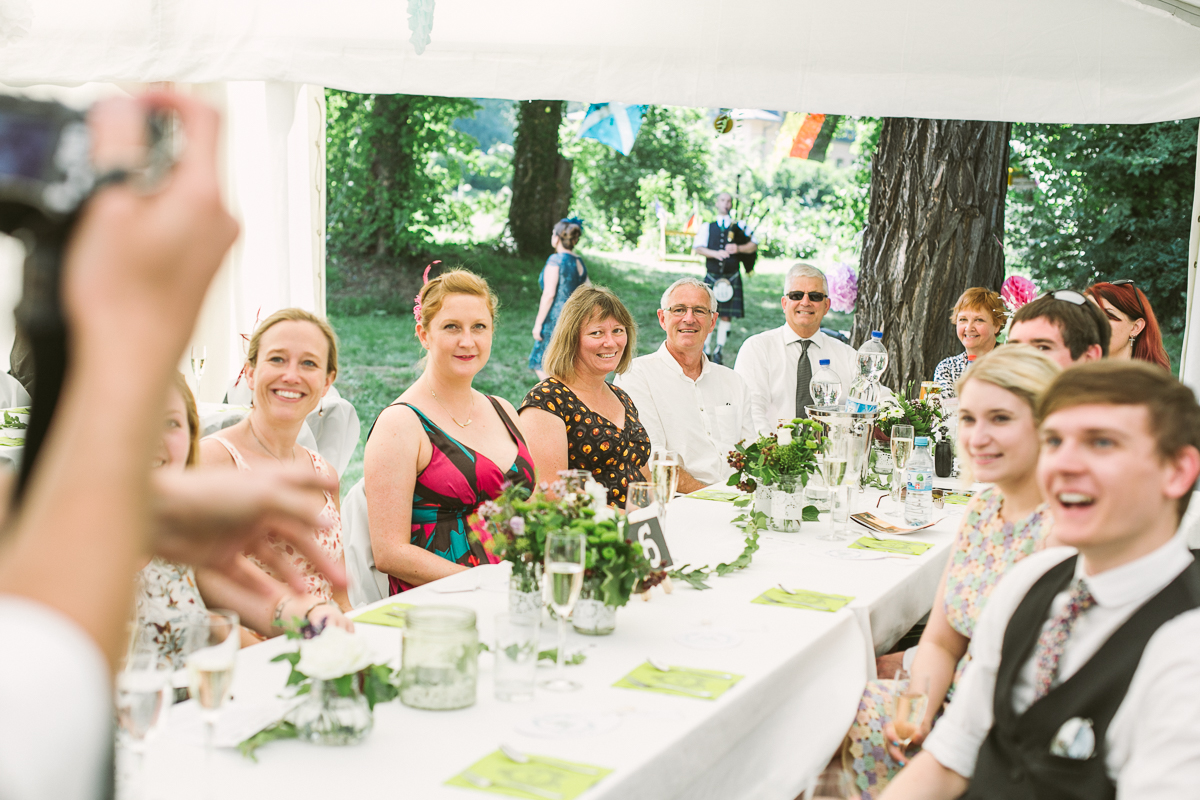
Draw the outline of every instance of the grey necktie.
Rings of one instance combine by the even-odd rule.
[[[795,393],[796,405],[795,416],[801,418],[807,418],[806,407],[812,404],[812,399],[810,389],[810,384],[812,376],[812,369],[810,361],[807,356],[808,348],[812,344],[812,340],[796,340],[802,347],[802,352],[797,365],[797,380]]]

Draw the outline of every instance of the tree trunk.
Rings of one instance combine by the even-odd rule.
[[[890,118],[883,120],[878,149],[873,157],[868,222],[864,232],[853,340],[857,347],[874,330],[882,331],[891,362],[882,382],[900,392],[912,381],[930,380],[938,361],[963,350],[949,318],[954,303],[965,289],[978,285],[998,291],[1004,278],[1003,235],[1010,123]]]
[[[536,100],[518,103],[518,119],[514,145],[512,192],[509,216],[509,227],[520,254],[532,257],[541,257],[551,254],[550,240],[554,223],[566,216],[570,202],[571,162],[559,154],[559,130],[565,105],[563,101]]]

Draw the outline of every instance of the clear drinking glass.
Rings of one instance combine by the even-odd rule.
[[[817,779],[811,791],[807,796],[811,800],[848,800],[859,796],[854,784],[852,774],[839,765],[834,765],[826,768]]]
[[[846,540],[845,533],[849,520],[852,494],[850,485],[840,484],[830,489],[830,499],[831,511],[830,515],[832,526],[831,530],[818,536],[818,540],[825,541],[838,542]]]
[[[581,493],[585,491],[587,480],[592,477],[592,473],[587,470],[570,469],[558,471],[557,475],[564,485],[564,492],[574,492]]]
[[[144,767],[146,743],[149,736],[162,725],[172,701],[170,662],[159,654],[153,642],[137,635],[142,632],[135,628],[135,637],[125,663],[116,678],[115,707],[118,725],[118,739],[122,747],[131,753],[132,759],[123,777],[128,777],[128,788],[120,794],[130,800],[140,800],[144,793]]]
[[[910,425],[893,425],[890,434],[890,443],[893,465],[893,474],[890,495],[893,503],[898,503],[900,499],[900,489],[905,479],[904,475],[907,464],[913,450],[915,435],[914,427]]]
[[[239,618],[236,612],[214,609],[209,609],[204,615],[198,616],[189,624],[186,634],[188,651],[186,658],[190,695],[198,703],[205,726],[205,755],[208,795],[212,794],[213,779],[212,771],[215,731],[222,707],[228,699],[232,682],[237,651],[240,647]]]
[[[515,702],[533,700],[536,680],[537,658],[539,642],[539,621],[537,617],[517,616],[499,613],[495,618],[494,679],[494,692],[497,700]]]
[[[627,514],[637,510],[650,507],[655,503],[657,496],[654,484],[646,482],[631,482],[627,487],[626,510]]]
[[[206,346],[197,347],[193,346],[190,351],[190,361],[192,372],[196,382],[196,393],[199,397],[201,379],[205,370],[206,362]]]
[[[667,508],[677,490],[681,467],[681,462],[676,452],[665,448],[655,448],[651,453],[648,465],[655,489],[655,493],[660,503],[660,523],[665,527]]]
[[[542,682],[542,687],[552,691],[567,692],[580,690],[581,685],[565,678],[565,645],[567,621],[581,592],[583,582],[587,543],[585,534],[564,530],[551,532],[547,536],[545,548],[544,577],[548,583],[550,604],[558,618],[557,665],[555,678]]]
[[[929,687],[928,678],[914,678],[905,670],[901,669],[896,672],[892,696],[894,706],[892,716],[892,723],[903,753],[921,728],[927,711]]]

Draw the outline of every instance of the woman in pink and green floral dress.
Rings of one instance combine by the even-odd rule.
[[[1034,413],[1040,398],[1061,369],[1054,362],[1029,346],[1007,346],[987,354],[959,379],[959,445],[968,476],[993,485],[970,501],[910,671],[914,685],[928,683],[929,703],[924,723],[911,744],[920,744],[931,729],[970,660],[968,648],[977,619],[996,583],[1013,564],[1047,545],[1052,522],[1036,482],[1035,471],[1039,449]],[[906,761],[891,724],[893,680],[869,681],[848,737],[848,754],[862,798],[875,798]]]

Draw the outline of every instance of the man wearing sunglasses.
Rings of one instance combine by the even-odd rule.
[[[1065,368],[1081,363],[1107,358],[1111,334],[1111,325],[1097,304],[1078,292],[1070,290],[1061,290],[1045,294],[1017,310],[1014,315],[1007,342],[1028,344],[1043,352]]]
[[[786,274],[781,302],[786,322],[780,327],[749,337],[740,348],[734,370],[745,379],[751,390],[755,430],[764,434],[774,432],[780,420],[805,416],[804,407],[813,403],[808,384],[818,369],[820,360],[827,359],[842,383],[842,399],[849,389],[855,374],[856,350],[820,331],[821,323],[830,307],[827,282],[823,273],[812,265],[801,262],[792,266]]]
[[[712,347],[711,336],[705,343],[705,351],[716,365],[723,364],[722,351],[730,331],[732,317],[744,317],[743,294],[740,268],[744,267],[747,275],[753,271],[756,258],[757,245],[750,234],[731,218],[733,196],[723,191],[714,199],[718,216],[714,222],[700,226],[694,240],[693,252],[706,258],[706,283],[714,289],[719,302],[717,308],[719,319],[716,332],[716,346]]]
[[[724,483],[732,472],[726,457],[740,440],[754,437],[750,392],[744,380],[730,368],[714,364],[703,352],[704,343],[716,320],[716,301],[710,286],[689,276],[673,283],[662,296],[657,319],[668,337],[656,352],[633,359],[628,371],[617,376],[616,384],[631,396],[653,447],[675,450],[682,462],[677,490],[686,494],[714,483]]]

